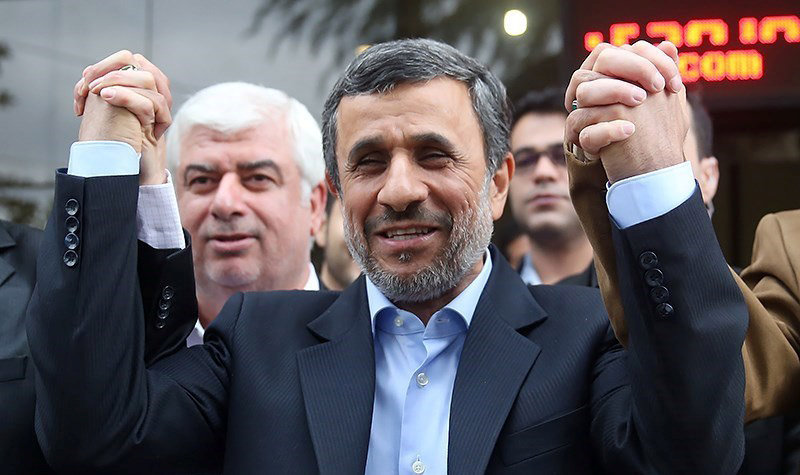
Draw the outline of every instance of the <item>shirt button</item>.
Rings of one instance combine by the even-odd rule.
[[[419,387],[425,387],[429,383],[429,379],[427,375],[423,372],[419,372],[416,377],[416,381]]]
[[[400,317],[398,317],[394,319],[394,322],[395,326],[400,327],[402,327],[404,322],[403,323],[403,319]]]
[[[73,216],[77,214],[79,207],[78,201],[74,199],[70,199],[66,201],[65,205],[65,209],[66,213],[70,216]]]
[[[155,325],[157,329],[163,329],[166,325],[165,320],[161,319],[160,319],[156,321]]]
[[[413,473],[418,474],[423,474],[425,471],[425,465],[421,460],[417,459],[412,465],[412,469]]]

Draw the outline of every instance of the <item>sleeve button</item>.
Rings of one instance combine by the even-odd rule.
[[[78,256],[76,252],[72,250],[67,250],[63,256],[63,260],[64,264],[68,267],[73,267],[77,264]]]
[[[66,230],[70,233],[75,233],[77,230],[79,226],[79,220],[74,216],[68,216],[66,220],[65,219],[65,224]]]
[[[668,303],[661,303],[656,307],[656,311],[659,317],[665,319],[671,317],[674,313],[674,309],[672,305]]]
[[[666,302],[669,298],[670,294],[668,289],[663,286],[658,286],[653,288],[652,288],[650,292],[650,296],[653,302],[659,304]]]
[[[641,267],[645,270],[654,269],[658,264],[658,257],[654,252],[650,251],[646,251],[641,253],[639,257],[639,263]]]
[[[664,277],[663,273],[660,269],[655,268],[645,271],[645,281],[648,286],[653,287],[661,286],[664,281]]]
[[[79,205],[77,200],[72,198],[66,201],[65,205],[65,209],[66,213],[70,216],[72,216],[76,215],[79,209]]]

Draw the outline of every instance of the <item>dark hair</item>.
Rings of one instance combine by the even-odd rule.
[[[337,136],[337,112],[342,97],[366,94],[386,93],[399,84],[423,82],[440,77],[447,77],[466,84],[472,101],[472,105],[483,133],[488,173],[494,174],[509,149],[510,109],[504,85],[485,66],[449,45],[431,39],[405,39],[373,45],[355,58],[335,85],[327,98],[322,115],[323,147],[327,171],[336,188],[341,190],[335,152]]]
[[[512,129],[523,116],[529,113],[537,113],[541,114],[558,113],[562,114],[566,116],[567,112],[564,108],[564,101],[565,91],[560,88],[549,88],[536,91],[530,91],[514,104],[513,115],[513,119],[511,125]]]
[[[325,209],[325,213],[327,217],[330,217],[335,202],[338,198],[329,191],[327,191],[327,197]]]
[[[697,92],[687,92],[687,99],[692,115],[692,128],[696,138],[698,155],[701,160],[705,158],[713,156],[713,124],[710,116],[702,101],[701,95]]]

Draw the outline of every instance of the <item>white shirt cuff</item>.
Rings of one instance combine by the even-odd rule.
[[[85,141],[73,143],[70,150],[70,156],[67,174],[86,178],[102,176],[138,175],[140,155],[127,143],[114,141]]]
[[[137,208],[137,238],[156,249],[183,249],[186,245],[180,219],[176,197],[169,171],[167,171],[167,183],[154,185],[143,185],[139,187],[139,192]]]
[[[608,209],[617,226],[624,229],[663,215],[677,208],[692,196],[696,186],[690,162],[686,161],[676,165],[621,180],[609,186],[606,198]]]

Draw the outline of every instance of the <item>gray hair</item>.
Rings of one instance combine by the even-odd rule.
[[[505,89],[501,81],[479,62],[449,45],[431,39],[405,39],[378,44],[370,47],[352,61],[327,98],[322,115],[324,156],[327,172],[336,188],[341,191],[336,158],[337,121],[338,107],[343,97],[387,92],[399,84],[423,82],[440,77],[447,77],[464,83],[468,88],[474,109],[483,133],[488,175],[494,174],[509,151],[510,108]]]
[[[198,91],[186,101],[175,116],[167,135],[166,149],[168,166],[175,172],[179,162],[181,138],[194,126],[202,126],[226,135],[230,135],[262,125],[271,120],[277,120],[276,113],[283,115],[292,141],[293,157],[301,176],[301,195],[304,201],[308,199],[311,190],[324,179],[324,162],[322,156],[322,139],[320,129],[316,121],[303,104],[279,90],[242,82],[228,82],[213,85]]]

